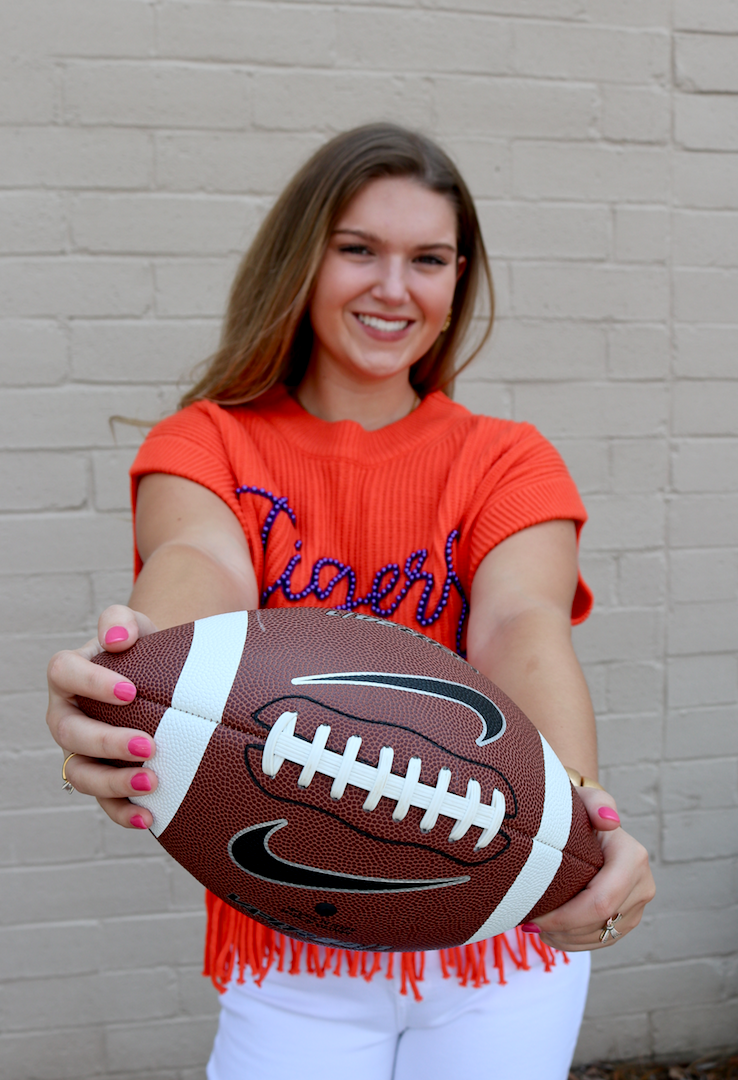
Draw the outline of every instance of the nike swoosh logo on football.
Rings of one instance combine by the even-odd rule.
[[[475,713],[482,723],[483,730],[476,742],[480,747],[500,738],[506,729],[506,720],[502,712],[486,695],[467,686],[440,679],[394,673],[362,672],[344,672],[296,677],[291,680],[293,685],[336,684],[382,686],[460,703]]]
[[[470,880],[468,875],[446,878],[412,880],[366,877],[325,870],[290,862],[277,856],[270,850],[268,842],[273,834],[288,825],[287,819],[279,819],[249,827],[234,836],[229,843],[229,854],[236,865],[245,872],[259,879],[296,888],[349,893],[388,893],[435,889],[464,883]]]

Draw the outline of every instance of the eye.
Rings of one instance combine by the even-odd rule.
[[[435,266],[444,266],[448,265],[448,260],[440,256],[432,254],[424,254],[417,257],[415,261],[424,265]]]
[[[366,245],[358,244],[347,244],[339,246],[339,251],[346,254],[362,256],[372,254],[371,250]]]

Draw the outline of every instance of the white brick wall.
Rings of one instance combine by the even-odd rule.
[[[690,1053],[734,1043],[738,1026],[736,870],[738,866],[738,553],[738,4],[733,0],[384,0],[301,0],[286,4],[231,0],[4,0],[0,41],[0,269],[2,626],[0,740],[0,1061],[12,1079],[201,1080],[214,1022],[215,995],[198,974],[203,924],[200,891],[147,837],[116,830],[91,806],[60,791],[59,758],[43,726],[45,660],[55,648],[85,640],[102,605],[126,596],[131,555],[125,474],[139,435],[107,421],[112,413],[154,418],[172,408],[187,371],[213,348],[231,275],[267,204],[302,159],[332,131],[382,116],[422,126],[456,155],[478,200],[498,289],[500,317],[493,343],[460,384],[458,398],[486,411],[535,422],[561,448],[586,497],[592,518],[583,539],[582,564],[597,593],[597,612],[575,635],[598,711],[603,771],[629,826],[653,854],[660,891],[638,934],[598,956],[578,1059]]]

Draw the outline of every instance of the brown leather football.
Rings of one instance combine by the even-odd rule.
[[[557,908],[584,887],[604,861],[583,805],[556,756],[531,722],[495,685],[456,655],[430,639],[392,622],[338,611],[301,608],[228,613],[142,637],[129,651],[95,658],[137,685],[137,698],[125,708],[82,699],[83,712],[107,722],[145,730],[156,739],[156,755],[147,763],[160,778],[156,792],[132,800],[152,810],[153,831],[167,851],[205,886],[239,910],[281,932],[309,942],[365,950],[434,950],[479,941]]]

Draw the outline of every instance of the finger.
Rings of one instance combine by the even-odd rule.
[[[142,762],[151,759],[155,752],[155,743],[151,736],[141,729],[117,727],[88,717],[74,706],[68,704],[50,719],[49,725],[57,742],[67,754],[74,753],[88,758]]]
[[[617,812],[617,807],[614,798],[605,791],[589,787],[577,787],[576,792],[586,807],[593,829],[600,831],[611,831],[620,827],[620,818]]]
[[[126,704],[135,698],[135,685],[117,673],[92,662],[89,658],[80,651],[65,650],[52,657],[48,667],[48,677],[50,696],[53,704],[54,698],[70,699],[77,696],[90,698],[111,704],[121,705]]]
[[[79,793],[93,796],[99,799],[111,799],[130,798],[147,794],[155,790],[158,785],[158,779],[152,769],[134,768],[120,768],[102,763],[84,756],[76,755],[67,761],[65,773],[68,780]]]
[[[99,798],[98,801],[102,809],[113,822],[126,828],[143,830],[153,827],[153,816],[149,810],[131,803],[126,799],[113,799]]]
[[[156,626],[147,616],[123,605],[114,605],[109,607],[102,613],[98,622],[98,640],[107,652],[120,652],[129,648],[140,638],[156,631]]]

